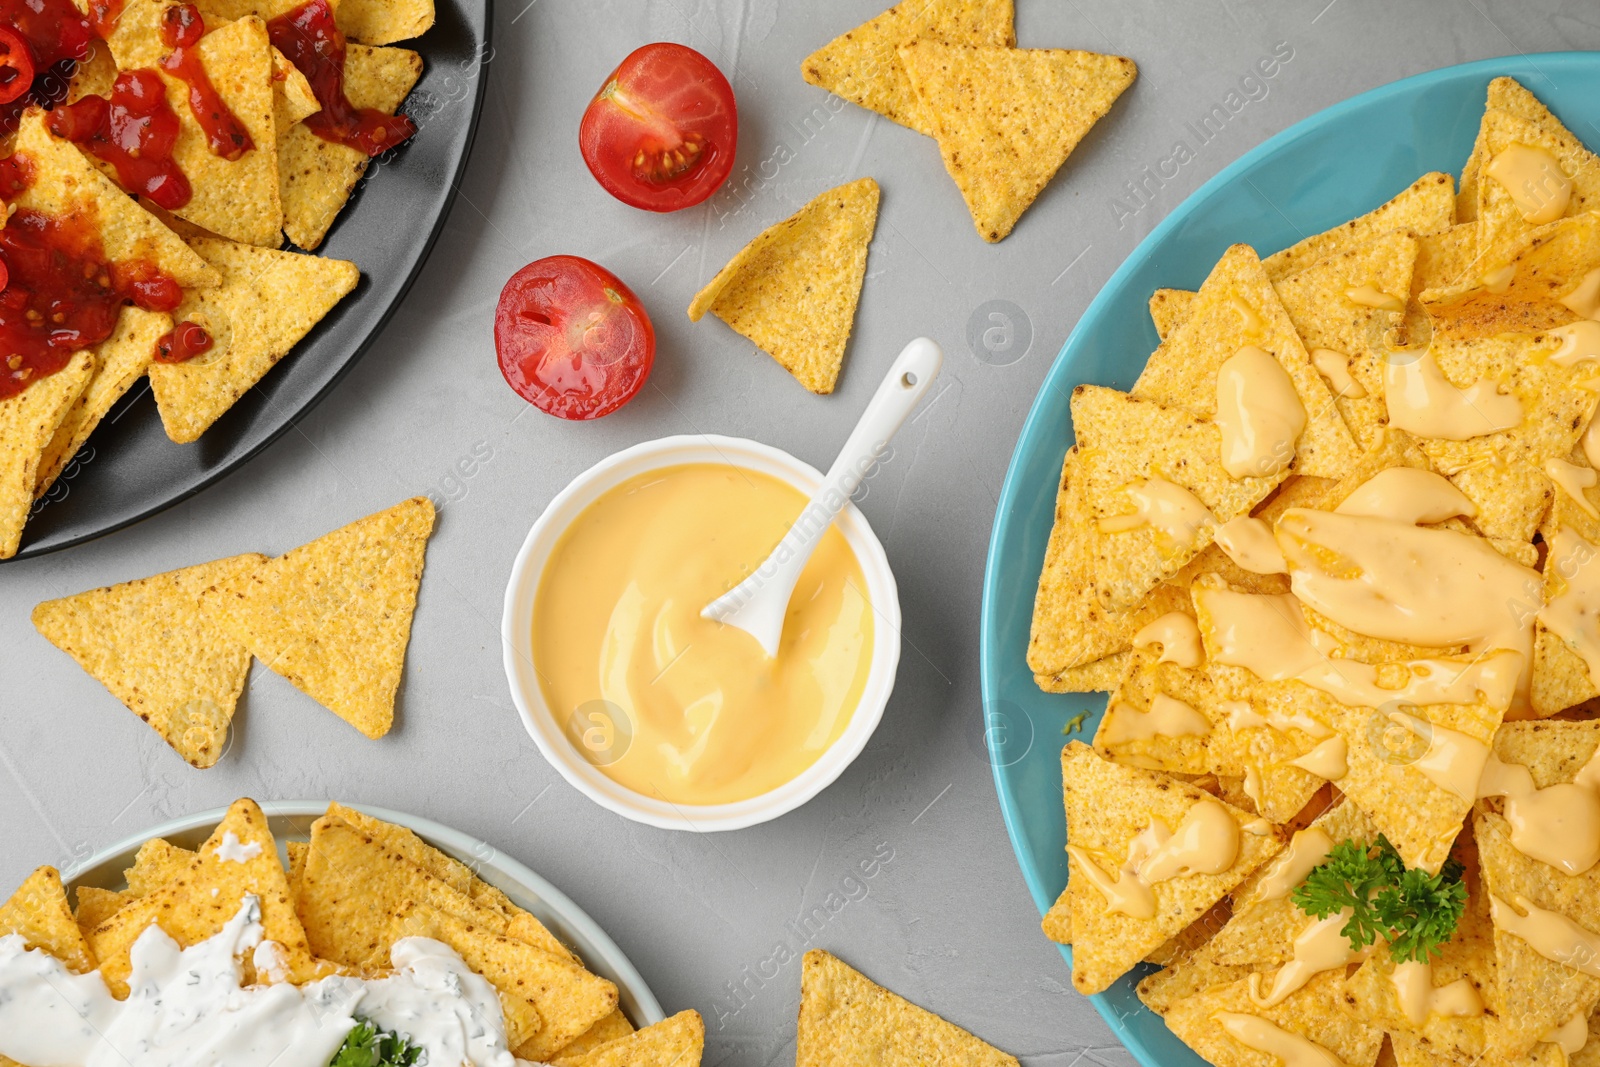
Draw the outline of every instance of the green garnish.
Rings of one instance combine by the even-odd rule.
[[[1396,962],[1425,962],[1450,940],[1463,913],[1467,897],[1460,864],[1450,859],[1436,876],[1419,869],[1407,869],[1391,843],[1381,834],[1375,843],[1347,841],[1337,844],[1323,863],[1311,871],[1304,882],[1292,891],[1291,900],[1302,912],[1322,920],[1347,908],[1353,913],[1341,930],[1355,951],[1368,947],[1380,938],[1388,942],[1391,958]]]
[[[1069,736],[1080,731],[1089,713],[1086,711],[1077,714],[1067,721],[1062,731],[1063,736]]]
[[[348,1034],[344,1043],[330,1062],[329,1067],[414,1067],[423,1052],[421,1047],[411,1045],[408,1038],[393,1032],[380,1031],[369,1021],[359,1018],[356,1025]]]

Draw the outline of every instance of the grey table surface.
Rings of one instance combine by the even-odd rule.
[[[1115,52],[1136,58],[1141,76],[1001,245],[980,241],[931,141],[802,83],[797,64],[810,50],[881,11],[881,0],[499,0],[482,123],[458,200],[424,272],[377,344],[333,394],[248,467],[164,514],[84,546],[3,568],[0,591],[0,889],[45,861],[63,867],[154,822],[236,799],[340,798],[424,814],[494,843],[565,889],[615,938],[670,1011],[697,1007],[707,1018],[709,1065],[792,1061],[800,968],[780,951],[825,946],[890,988],[1036,1065],[1131,1063],[1043,936],[1004,831],[984,750],[977,661],[979,600],[988,533],[1019,426],[1052,359],[1097,289],[1150,229],[1208,177],[1273,133],[1353,94],[1417,72],[1489,56],[1600,47],[1600,7],[1591,0],[1126,0],[1017,0],[1018,44]],[[501,664],[498,612],[512,557],[540,509],[570,478],[610,452],[661,435],[704,432],[756,437],[825,468],[902,342],[923,332],[945,344],[945,373],[860,499],[896,570],[905,620],[898,687],[872,743],[835,785],[795,814],[747,831],[709,836],[648,829],[603,811],[566,785],[542,759],[513,712]],[[258,664],[218,766],[196,772],[29,625],[36,601],[244,551],[277,553],[418,492],[443,502],[428,559],[393,733],[372,743]],[[854,335],[838,391],[816,398],[720,321],[688,322],[688,299],[750,237],[831,186],[867,174],[879,180],[884,199]],[[634,46],[657,39],[685,42],[712,57],[736,85],[741,115],[740,155],[730,184],[706,205],[663,218],[621,206],[594,183],[576,151],[576,121],[603,77]],[[593,425],[563,423],[533,411],[504,386],[494,363],[490,318],[501,285],[524,262],[561,252],[605,263],[647,302],[659,334],[657,368],[641,396]],[[1143,203],[1124,187],[1170,153],[1175,138],[1233,90],[1247,101],[1221,132]],[[975,309],[996,298],[1020,308],[1012,349],[996,354],[966,341]],[[1262,57],[1287,46],[1293,55],[1269,81],[1240,85]],[[873,855],[890,857],[871,879],[849,879]]]

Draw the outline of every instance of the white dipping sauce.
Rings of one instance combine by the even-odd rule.
[[[241,954],[252,951],[257,965],[282,959],[281,947],[263,939],[258,898],[247,896],[238,913],[213,937],[184,949],[154,923],[132,945],[128,1000],[115,1001],[98,972],[77,976],[45,952],[27,949],[22,935],[0,936],[0,1053],[27,1067],[189,1067],[219,1063],[234,1067],[325,1067],[361,1015],[385,1030],[400,1031],[425,1050],[427,1067],[518,1067],[507,1047],[503,1016],[496,990],[446,945],[428,938],[404,938],[392,947],[393,976],[372,980],[335,976],[300,987],[287,984],[241,986]]]

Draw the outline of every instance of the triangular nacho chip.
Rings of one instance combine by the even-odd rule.
[[[965,1067],[1017,1067],[1018,1061],[955,1025],[877,985],[826,951],[811,949],[803,957],[795,1067],[853,1067],[866,1062],[884,1067],[921,1067],[928,1064],[961,1064]]]
[[[1343,981],[1340,973],[1322,972],[1281,1003],[1267,1009],[1254,1004],[1247,979],[1206,990],[1173,1004],[1164,1018],[1169,1029],[1207,1061],[1217,1067],[1261,1067],[1284,1062],[1272,1052],[1251,1047],[1230,1034],[1224,1023],[1239,1016],[1257,1017],[1273,1028],[1318,1045],[1345,1067],[1374,1067],[1385,1033],[1343,1009]],[[1305,1062],[1320,1062],[1308,1051],[1303,1058]]]
[[[96,969],[96,958],[78,925],[69,906],[59,872],[51,866],[42,866],[33,872],[0,908],[0,935],[18,934],[23,937],[28,948],[41,950],[63,963],[74,973],[83,974]]]
[[[1496,110],[1507,112],[1546,128],[1554,128],[1560,121],[1530,92],[1513,78],[1502,76],[1492,80],[1487,87],[1485,112]],[[1463,169],[1457,196],[1457,219],[1462,223],[1471,223],[1475,232],[1478,209],[1478,185],[1486,154],[1484,125],[1482,121],[1471,153]]]
[[[898,51],[925,116],[933,120],[943,162],[964,197],[979,235],[991,243],[1004,239],[1084,137],[1135,79],[1137,68],[1130,58],[1078,51],[944,43],[929,38],[902,43]]]
[[[1513,145],[1540,150],[1552,157],[1571,184],[1570,197],[1561,215],[1569,218],[1600,208],[1600,159],[1546,110],[1535,119],[1492,107],[1486,111],[1482,121],[1483,162],[1477,183],[1477,245],[1482,265],[1497,266],[1504,252],[1520,241],[1536,224],[1526,219],[1507,189],[1490,175],[1496,158]]]
[[[22,530],[33,506],[39,470],[53,438],[87,384],[95,368],[94,352],[86,350],[75,353],[59,371],[0,401],[0,560],[12,557],[19,547]]]
[[[1193,291],[1167,288],[1155,290],[1148,303],[1150,314],[1159,339],[1163,341],[1180,325],[1192,315],[1197,294]]]
[[[436,17],[434,0],[340,0],[335,9],[337,26],[349,40],[372,46],[386,45],[420,36],[433,26]]]
[[[76,907],[73,914],[81,934],[85,937],[96,926],[121,910],[132,898],[122,893],[93,886],[79,885],[75,890]]]
[[[246,554],[38,604],[31,617],[36,628],[157,732],[193,767],[211,767],[222,753],[232,716],[248,675],[251,653],[201,614],[199,594],[214,584],[233,580],[266,562],[265,556]]]
[[[322,109],[307,78],[278,49],[272,48],[273,76],[273,108],[277,145],[281,146],[293,126]]]
[[[193,851],[174,845],[162,838],[153,838],[146,841],[137,852],[134,865],[124,870],[128,896],[135,898],[147,896],[186,872],[197,856]]]
[[[358,149],[324,140],[302,123],[292,125],[278,146],[280,186],[284,234],[296,246],[308,252],[319,247],[369,165],[369,157]],[[351,43],[346,47],[345,94],[355,108],[372,108],[394,115],[422,73],[422,58],[417,52],[394,47],[372,47]]]
[[[52,180],[36,180],[9,201],[13,205],[56,217],[70,217],[87,221],[98,236],[106,261],[145,260],[186,289],[211,286],[218,283],[217,272],[177,236],[98,170],[70,142],[56,138],[46,130],[42,112],[31,108],[23,117],[16,136],[15,151],[33,162],[40,174],[51,174]]]
[[[587,1031],[564,1048],[552,1063],[556,1067],[572,1067],[572,1062],[581,1056],[634,1033],[635,1028],[620,1008],[597,1022]]]
[[[1039,673],[1035,675],[1035,682],[1042,691],[1056,693],[1111,692],[1130,668],[1132,661],[1132,650],[1123,650],[1079,666],[1063,668],[1051,673]]]
[[[1143,978],[1135,989],[1142,1003],[1158,1015],[1164,1016],[1179,1002],[1202,992],[1235,983],[1252,973],[1252,967],[1217,964],[1207,952],[1202,951],[1191,957],[1179,961]]]
[[[202,603],[207,616],[268,666],[370,738],[382,737],[390,729],[424,562],[424,550],[436,516],[431,501],[420,496],[350,524],[204,592]]]
[[[1580,317],[1558,301],[1578,287],[1585,276],[1600,266],[1600,215],[1584,213],[1526,231],[1519,240],[1503,249],[1505,259],[1487,263],[1479,261],[1450,285],[1424,291],[1419,299],[1430,316],[1435,334],[1461,338],[1488,337],[1510,332],[1533,334],[1572,322]],[[1508,271],[1503,279],[1496,275]]]
[[[565,1051],[553,1061],[555,1067],[699,1067],[704,1049],[704,1022],[697,1011],[686,1010],[642,1030],[621,1037],[584,1053]]]
[[[233,804],[183,875],[128,905],[93,930],[89,938],[101,965],[101,973],[116,996],[125,997],[130,969],[129,953],[135,940],[154,923],[185,948],[218,933],[239,911],[248,895],[258,898],[265,938],[279,943],[285,951],[287,980],[299,984],[324,975],[327,967],[311,958],[304,929],[296,915],[275,842],[260,808],[252,800],[242,799]],[[246,980],[255,978],[247,958]]]
[[[699,321],[708,310],[765,351],[813,393],[831,394],[840,372],[864,280],[869,246],[875,231],[880,189],[872,178],[864,178],[819,195],[792,216],[762,232],[740,251],[695,297],[687,310],[691,321]]]
[[[906,0],[839,37],[801,61],[803,80],[927,135],[936,136],[937,128],[931,116],[926,116],[895,50],[912,39],[929,38],[956,43],[1010,47],[1015,45],[1013,0]]]
[[[1568,589],[1569,584],[1600,552],[1600,521],[1587,511],[1600,503],[1600,488],[1584,489],[1582,504],[1558,488],[1541,532],[1547,547],[1543,564],[1542,604],[1548,604]],[[1541,620],[1537,622],[1530,696],[1533,713],[1540,717],[1549,717],[1600,695],[1600,688],[1580,651],[1564,637],[1554,632]],[[1576,451],[1570,458],[1578,468],[1587,469],[1581,452]]]
[[[1215,717],[1225,721],[1209,677],[1203,669],[1191,670],[1172,662],[1159,662],[1159,649],[1149,648],[1135,652],[1129,669],[1108,698],[1106,714],[1102,717],[1092,745],[1104,759],[1177,775],[1198,775],[1212,770],[1208,749]],[[1156,703],[1175,701],[1199,716],[1187,722],[1181,732],[1158,732],[1148,737],[1135,725],[1151,714]]]
[[[1153,950],[1190,925],[1281,847],[1276,835],[1245,831],[1255,817],[1230,805],[1221,804],[1238,826],[1238,853],[1232,865],[1219,873],[1183,875],[1154,883],[1155,913],[1150,919],[1109,912],[1105,898],[1086,874],[1070,872],[1073,984],[1082,994],[1101,992]],[[1135,837],[1159,820],[1174,832],[1197,803],[1221,803],[1202,791],[1163,774],[1109,763],[1081,742],[1071,742],[1061,752],[1069,847],[1095,858],[1103,870],[1121,865]]]
[[[1308,237],[1262,260],[1263,270],[1275,281],[1288,277],[1325,258],[1368,244],[1378,237],[1394,231],[1408,231],[1418,237],[1442,232],[1454,224],[1454,186],[1450,175],[1434,172],[1423,176],[1392,199],[1370,212],[1323,233]]]
[[[158,71],[166,87],[168,103],[179,120],[179,136],[172,155],[192,187],[192,198],[173,213],[212,232],[250,244],[278,247],[283,215],[279,191],[277,142],[273,100],[273,60],[265,22],[253,15],[222,24],[211,23],[194,51],[218,95],[248,134],[253,146],[231,161],[211,149],[206,132],[192,112],[189,83],[161,68],[160,60],[173,50],[163,39],[163,18],[171,5],[168,0],[134,0],[122,12],[108,42],[120,69],[148,68]]]
[[[220,273],[222,284],[212,289],[189,291],[173,319],[194,322],[205,328],[214,341],[211,349],[184,363],[154,363],[148,368],[151,385],[167,435],[177,443],[193,442],[298,343],[359,282],[359,269],[348,261],[255,247],[215,238],[192,238],[190,244]]]
[[[165,314],[127,305],[120,314],[115,332],[95,349],[95,371],[57,429],[41,460],[37,476],[36,495],[43,496],[85,443],[94,429],[114,405],[145,372],[151,363],[158,339],[171,328],[171,318]]]
[[[1234,245],[1225,253],[1200,289],[1192,315],[1156,348],[1134,386],[1132,395],[1192,411],[1203,419],[1211,419],[1216,413],[1216,378],[1221,365],[1249,344],[1273,353],[1290,377],[1306,414],[1307,423],[1297,442],[1294,469],[1297,474],[1340,478],[1357,458],[1359,448],[1333,402],[1333,394],[1315,368],[1291,321],[1253,249],[1246,245]]]

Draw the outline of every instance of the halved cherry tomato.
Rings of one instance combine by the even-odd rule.
[[[0,104],[6,104],[16,100],[28,92],[34,79],[36,69],[29,46],[19,34],[4,27],[0,27]]]
[[[510,277],[500,296],[495,315],[495,342],[500,369],[508,384],[526,400],[550,415],[572,420],[600,418],[622,406],[641,389],[654,363],[655,339],[652,323],[637,297],[614,275],[588,260],[572,256],[553,256],[530,263]]]
[[[718,68],[699,52],[680,44],[660,42],[640,47],[623,60],[590,103],[580,125],[580,150],[592,174],[611,195],[632,206],[661,213],[700,204],[721,186],[732,169],[737,145],[737,108],[732,88]]]

